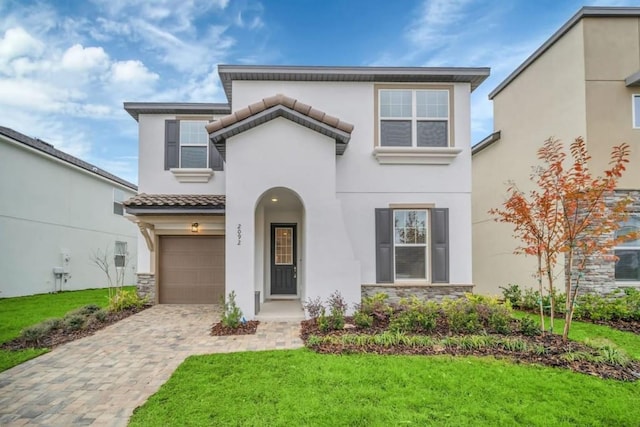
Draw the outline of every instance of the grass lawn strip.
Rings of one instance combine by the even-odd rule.
[[[54,294],[42,294],[30,296],[0,299],[0,344],[3,344],[19,336],[21,330],[25,328],[50,318],[61,317],[71,310],[90,304],[106,307],[108,303],[108,289],[91,289],[79,291],[66,291]],[[47,352],[47,349],[28,349],[15,351],[0,349],[0,372],[22,363]]]
[[[253,352],[189,357],[177,370],[169,381],[141,407],[135,410],[130,426],[167,425],[199,426],[204,425],[229,426],[343,426],[436,425],[464,426],[475,425],[555,425],[562,426],[585,425],[593,426],[636,425],[640,416],[640,382],[628,383],[600,379],[563,370],[534,366],[518,365],[489,358],[434,356],[383,356],[367,354],[337,355],[323,355],[302,349],[290,351]]]

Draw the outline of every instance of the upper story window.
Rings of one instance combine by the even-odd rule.
[[[205,128],[208,121],[195,119],[185,120],[165,120],[165,144],[164,169],[171,171],[179,182],[206,183],[213,175],[213,171],[221,171],[225,168],[222,157],[209,140],[209,136]]]
[[[622,243],[615,248],[615,254],[618,259],[615,265],[615,277],[616,281],[627,281],[640,282],[640,238],[634,240],[630,240]],[[620,228],[616,231],[616,237],[640,232],[640,213],[630,217],[627,222],[622,223]]]
[[[208,153],[209,147],[209,139],[205,127],[208,122],[204,121],[184,120],[179,121],[179,142],[180,146],[179,155],[180,159],[179,162],[180,168],[207,168],[209,155]]]
[[[113,213],[118,215],[122,215],[124,214],[124,210],[123,203],[125,199],[125,195],[123,191],[119,189],[115,188],[113,190]]]
[[[449,113],[449,90],[444,89],[380,89],[378,93],[379,117],[379,145],[383,147],[448,147],[450,122]]]
[[[632,97],[632,104],[633,124],[633,128],[640,128],[640,94],[634,94]]]

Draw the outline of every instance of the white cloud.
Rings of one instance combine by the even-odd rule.
[[[445,44],[446,40],[454,36],[451,31],[444,31],[442,30],[464,19],[466,15],[465,8],[472,0],[427,0],[422,5],[419,11],[419,17],[412,22],[407,32],[407,36],[414,45],[431,48]]]
[[[150,84],[158,80],[160,76],[157,74],[148,70],[142,62],[138,60],[129,60],[125,61],[118,61],[113,63],[111,67],[111,81],[115,83],[138,84],[144,84],[142,85]]]
[[[34,37],[21,27],[9,28],[0,40],[0,63],[7,63],[13,59],[21,57],[38,57],[44,49],[44,44],[39,40]]]
[[[80,44],[75,44],[64,52],[61,61],[62,67],[68,70],[79,71],[88,71],[98,69],[104,69],[108,67],[109,61],[109,57],[102,47],[89,47],[85,48]]]

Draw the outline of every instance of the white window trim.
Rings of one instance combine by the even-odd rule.
[[[431,268],[430,263],[431,239],[430,224],[431,216],[429,208],[395,208],[392,212],[393,215],[394,227],[392,238],[393,242],[393,262],[393,276],[394,284],[429,284],[431,280],[430,279]],[[425,229],[426,235],[425,244],[396,244],[395,239],[395,213],[400,211],[426,211],[426,216]],[[402,278],[398,279],[396,276],[396,247],[425,247],[425,278],[418,278],[414,279],[406,278]]]
[[[204,183],[208,182],[214,174],[213,170],[209,168],[171,168],[170,171],[180,183]]]
[[[114,263],[116,268],[126,268],[128,250],[128,246],[126,241],[116,241],[114,247]],[[123,264],[125,265],[119,266],[117,265],[116,258],[119,257],[123,257]],[[119,253],[117,250],[119,245],[117,244],[121,244],[121,245],[124,249],[124,253]]]
[[[636,124],[635,118],[636,116],[636,103],[635,101],[637,97],[640,101],[640,94],[632,94],[632,128],[635,129],[640,129],[640,123]]]
[[[404,164],[427,165],[450,165],[455,159],[463,150],[454,146],[454,142],[451,137],[452,133],[453,117],[451,96],[453,88],[402,87],[394,88],[383,87],[376,89],[377,105],[376,117],[377,139],[376,144],[373,151],[373,155],[380,164]],[[417,91],[443,91],[448,93],[447,135],[448,147],[418,147],[413,144],[417,144],[417,121],[416,112],[417,106],[415,100]],[[381,122],[383,119],[380,114],[381,107],[381,103],[380,99],[382,91],[393,91],[395,90],[399,91],[408,90],[412,92],[412,143],[412,147],[381,146]],[[405,118],[391,118],[391,120],[408,120]],[[443,120],[443,118],[433,118],[433,120]],[[427,118],[419,118],[423,120],[430,120]]]

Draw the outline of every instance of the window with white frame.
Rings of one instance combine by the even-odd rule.
[[[125,194],[122,190],[115,188],[113,190],[113,213],[119,215],[123,215],[124,213],[124,208],[123,203],[125,199]]]
[[[205,128],[207,121],[181,120],[180,123],[179,135],[180,147],[179,153],[180,159],[179,163],[181,168],[207,168],[209,156],[209,137]]]
[[[427,246],[428,238],[427,234],[428,216],[428,210],[393,210],[393,217],[394,243],[394,274],[395,280],[425,280],[428,276],[428,267],[427,258],[428,250]]]
[[[127,246],[127,242],[117,241],[115,242],[114,257],[114,262],[116,267],[126,267]]]
[[[618,245],[615,249],[615,254],[618,259],[615,265],[615,277],[616,281],[629,281],[640,282],[640,238],[633,240],[628,240]],[[629,220],[623,223],[616,233],[616,237],[624,236],[633,233],[640,233],[640,213],[630,216]]]
[[[632,104],[633,124],[633,128],[640,128],[640,94],[634,94],[632,97]]]
[[[380,89],[378,93],[379,115],[379,145],[385,147],[449,147],[450,122],[449,115],[449,90],[443,89]]]

